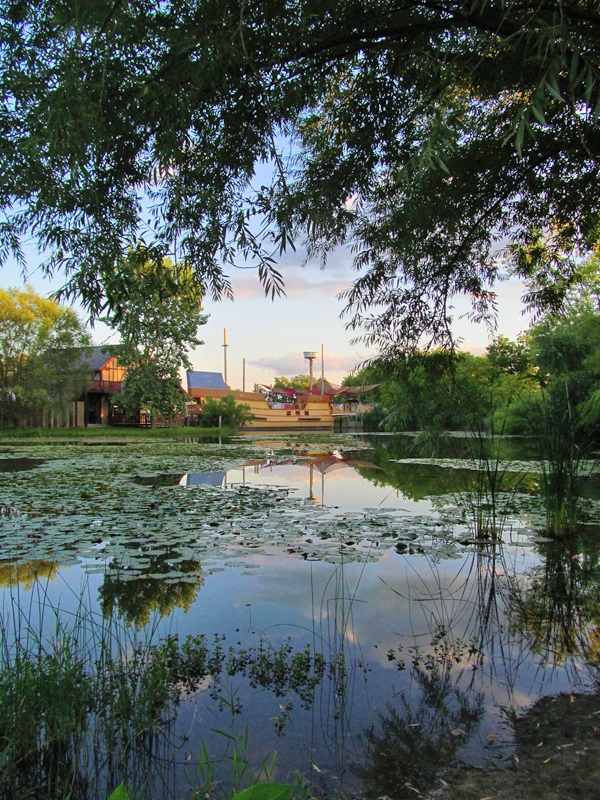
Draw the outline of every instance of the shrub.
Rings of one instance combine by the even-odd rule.
[[[233,395],[229,395],[219,400],[211,398],[206,398],[203,402],[195,424],[201,427],[218,427],[220,423],[223,427],[242,427],[253,419],[253,415],[248,404],[238,403]]]

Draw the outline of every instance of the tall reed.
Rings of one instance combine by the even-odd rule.
[[[583,483],[587,469],[587,465],[594,443],[587,422],[589,411],[587,404],[576,406],[569,397],[569,386],[566,381],[562,389],[545,394],[538,406],[538,412],[541,420],[540,453],[542,480],[542,489],[546,513],[546,530],[556,536],[573,532],[582,517],[584,507],[582,493]]]
[[[504,435],[506,416],[502,417],[498,429],[495,422],[495,414],[491,413],[489,424],[485,425],[481,422],[471,425],[471,434],[467,440],[475,471],[474,478],[469,481],[468,489],[459,493],[459,503],[465,510],[473,538],[496,541],[501,538],[513,497],[520,487],[526,475],[520,471],[515,471],[509,460],[503,457]]]
[[[134,635],[114,619],[106,620],[90,611],[83,600],[71,614],[52,605],[43,586],[37,583],[26,606],[17,592],[0,612],[0,749],[7,753],[0,770],[0,798],[10,800],[32,797],[86,799],[106,796],[106,786],[115,786],[125,779],[139,789],[148,778],[148,745],[150,740],[164,734],[172,718],[170,711],[174,700],[166,653],[151,644],[150,638],[145,642],[134,641]]]

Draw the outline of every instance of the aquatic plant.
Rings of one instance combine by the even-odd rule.
[[[493,412],[487,425],[481,422],[472,425],[471,435],[466,439],[474,466],[474,481],[470,479],[468,488],[458,493],[458,502],[465,510],[472,534],[474,539],[489,539],[493,541],[500,539],[509,513],[513,505],[513,497],[518,492],[525,477],[525,472],[515,470],[514,465],[503,457],[504,448],[503,437],[506,417],[501,418],[500,429],[496,429],[495,416]]]
[[[250,738],[248,727],[243,732],[219,730],[216,732],[226,741],[226,751],[224,755],[219,756],[219,761],[227,761],[229,776],[227,791],[221,790],[215,778],[214,759],[210,756],[205,742],[202,743],[202,752],[198,760],[198,764],[200,776],[200,785],[194,788],[193,798],[212,798],[220,794],[226,797],[239,797],[240,793],[258,785],[273,785],[276,762],[276,753],[270,753],[256,764],[253,763],[249,754]]]
[[[256,782],[247,788],[233,795],[230,800],[287,800],[292,796],[294,788],[293,784],[286,784],[271,782]],[[109,796],[108,800],[136,800],[135,796],[131,794],[123,782]],[[208,794],[203,796],[208,797]]]
[[[430,518],[384,508],[348,512],[317,508],[285,487],[230,484],[225,487],[203,484],[188,488],[152,480],[160,477],[227,469],[242,464],[257,452],[249,441],[217,447],[164,443],[158,445],[129,443],[119,448],[101,445],[35,448],[36,455],[45,456],[45,462],[34,470],[0,474],[0,491],[15,513],[0,516],[0,540],[4,561],[53,561],[61,566],[84,561],[84,569],[107,573],[106,609],[123,607],[133,624],[143,623],[145,615],[135,616],[129,600],[135,588],[117,594],[115,581],[142,580],[151,594],[149,580],[194,582],[198,590],[214,562],[234,556],[238,562],[266,551],[269,544],[281,544],[284,531],[285,545],[324,560],[338,561],[338,537],[351,535],[355,545],[347,547],[346,560],[363,558],[374,540],[384,545],[398,536],[398,516],[402,513],[402,534],[411,538],[427,536],[431,530]],[[168,609],[173,592],[155,607]],[[169,553],[163,565],[156,564],[157,554]],[[182,593],[181,602],[188,602],[191,591]]]
[[[576,406],[569,399],[569,384],[565,382],[561,392],[557,390],[543,394],[543,399],[537,404],[541,422],[540,450],[542,474],[542,491],[546,512],[546,530],[554,535],[562,535],[574,530],[583,515],[582,483],[587,471],[587,462],[595,445],[586,421],[589,411],[587,404]]]
[[[40,642],[37,649],[32,651],[17,643],[8,662],[4,661],[0,674],[0,745],[5,755],[0,771],[0,797],[5,798],[25,797],[43,787],[49,797],[63,797],[68,791],[73,797],[84,796],[89,786],[82,762],[86,739],[86,727],[91,689],[90,679],[85,673],[84,662],[74,657],[75,642],[72,637],[62,631],[52,650],[46,650]]]
[[[310,707],[315,687],[322,680],[326,664],[320,655],[313,657],[308,646],[296,654],[288,641],[276,648],[261,640],[257,646],[241,649],[226,645],[224,637],[188,637],[182,644],[172,634],[154,643],[156,631],[151,630],[142,637],[113,618],[108,620],[91,613],[82,601],[74,615],[68,616],[50,605],[42,587],[35,602],[21,609],[18,596],[12,597],[14,603],[0,613],[0,762],[0,799],[17,800],[32,797],[84,800],[105,796],[106,787],[125,783],[136,795],[152,797],[156,786],[167,780],[179,746],[172,735],[178,705],[206,687],[217,705],[225,701],[227,683],[233,674],[246,678],[251,686],[273,692],[277,697],[298,696],[305,707]],[[239,741],[235,779],[242,777]]]
[[[543,561],[531,569],[516,591],[509,596],[508,609],[511,629],[524,640],[537,659],[548,666],[567,665],[583,657],[588,664],[597,667],[600,663],[600,643],[598,635],[598,621],[600,614],[600,573],[597,531],[591,531],[587,537],[575,534],[539,544]]]
[[[0,614],[0,745],[7,754],[0,770],[0,797],[9,800],[31,797],[86,799],[103,796],[106,784],[115,785],[124,777],[140,788],[148,777],[150,744],[169,727],[173,693],[169,680],[169,665],[162,652],[148,643],[135,643],[122,626],[92,614],[81,602],[75,613],[66,617],[60,609],[50,606],[43,587],[39,588],[28,608],[21,608],[19,596],[12,596],[13,606]]]

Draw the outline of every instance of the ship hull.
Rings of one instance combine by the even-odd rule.
[[[253,419],[244,426],[244,430],[252,430],[275,431],[279,430],[302,431],[332,431],[334,422],[333,410],[328,398],[319,396],[304,396],[295,403],[268,405],[264,395],[260,393],[214,389],[192,388],[187,391],[200,404],[204,398],[211,397],[215,399],[220,399],[233,394],[237,403],[243,403],[249,406]]]

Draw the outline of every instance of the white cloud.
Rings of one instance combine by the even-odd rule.
[[[321,269],[320,265],[314,261],[305,262],[307,252],[302,246],[295,251],[287,251],[278,260],[274,268],[282,275],[286,297],[293,299],[308,299],[315,291],[335,297],[350,286],[355,276],[352,270],[352,256],[348,249],[340,248],[335,250],[325,268]],[[244,268],[233,269],[230,273],[235,298],[265,298],[264,289],[259,280],[257,269]]]
[[[248,365],[263,370],[271,371],[274,376],[284,376],[289,377],[299,374],[308,374],[308,365],[302,352],[293,352],[278,356],[268,356],[256,358],[248,361]],[[325,376],[334,382],[339,382],[347,374],[359,366],[359,359],[354,354],[332,354],[324,353]],[[321,361],[319,352],[319,356],[314,363],[314,373],[317,378],[321,376]]]

